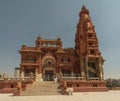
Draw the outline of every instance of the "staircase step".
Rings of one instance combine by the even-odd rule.
[[[59,85],[60,84],[56,84],[53,82],[35,82],[29,86],[25,91],[22,91],[20,95],[23,96],[29,96],[42,95],[59,95],[60,93],[60,89],[58,89]]]

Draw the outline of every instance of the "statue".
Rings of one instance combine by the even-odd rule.
[[[21,92],[22,91],[21,82],[20,80],[17,84],[17,90]]]

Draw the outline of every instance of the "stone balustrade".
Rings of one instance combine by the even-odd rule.
[[[61,79],[66,80],[85,80],[85,78],[83,77],[61,77]]]

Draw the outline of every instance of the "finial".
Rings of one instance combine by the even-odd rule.
[[[81,16],[81,14],[88,14],[89,16],[89,12],[87,8],[83,5],[81,11],[80,10],[79,16]]]
[[[39,37],[41,40],[40,32],[38,35],[38,39]]]
[[[61,40],[60,35],[58,33],[58,38],[56,39]]]
[[[82,9],[86,9],[85,4],[84,6],[83,4]]]

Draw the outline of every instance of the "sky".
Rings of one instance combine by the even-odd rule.
[[[54,39],[58,37],[62,39],[64,49],[65,47],[74,47],[74,41],[76,30],[76,26],[79,20],[79,13],[82,7],[82,5],[85,5],[87,9],[88,9],[90,13],[91,19],[95,28],[99,43],[99,48],[105,61],[104,66],[103,64],[104,72],[104,77],[107,78],[120,78],[120,44],[119,46],[120,40],[119,41],[120,35],[120,0],[0,0],[0,74],[3,74],[4,72],[9,75],[9,77],[13,76],[14,70],[15,67],[19,67],[20,65],[19,66],[21,59],[18,50],[20,50],[22,45],[25,44],[29,46],[35,46],[35,41],[38,35],[40,34],[42,38],[48,39]]]

